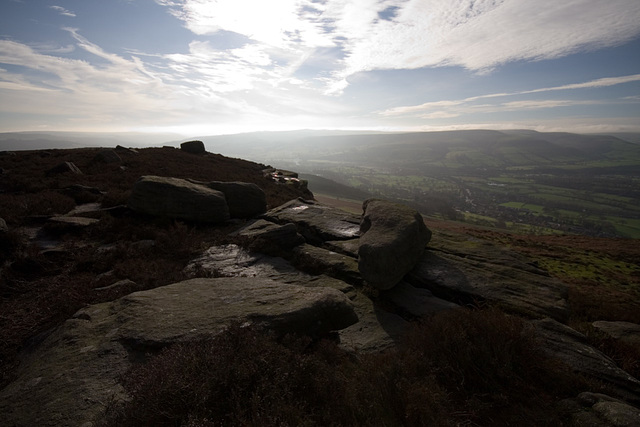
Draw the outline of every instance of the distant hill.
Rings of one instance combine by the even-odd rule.
[[[168,133],[135,133],[131,132],[111,133],[67,132],[11,132],[7,133],[0,133],[0,151],[40,150],[47,149],[59,149],[93,147],[114,147],[118,145],[133,147],[161,146],[168,141],[175,141],[181,139],[181,135]]]
[[[631,164],[640,164],[640,145],[612,135],[588,135],[556,132],[544,133],[528,130],[495,131],[491,130],[465,130],[459,131],[404,133],[319,131],[263,132],[230,135],[197,137],[205,142],[208,150],[230,156],[265,162],[279,162],[286,165],[323,164],[350,164],[375,167],[398,167],[495,168],[568,164],[601,163],[611,161],[621,161]],[[629,137],[635,134],[624,134]]]

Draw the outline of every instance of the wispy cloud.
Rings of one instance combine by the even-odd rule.
[[[570,2],[515,0],[329,0],[321,2],[309,0],[283,0],[276,2],[257,0],[155,0],[168,8],[195,34],[214,34],[221,30],[234,32],[245,36],[262,47],[276,47],[296,58],[312,58],[319,47],[337,47],[331,77],[318,76],[327,86],[328,92],[338,93],[348,85],[348,77],[360,72],[383,69],[409,69],[455,65],[482,72],[512,61],[556,58],[580,51],[618,45],[640,34],[640,3],[636,0],[620,0],[609,2],[597,0],[575,0]]]
[[[252,44],[221,52],[212,48],[208,42],[192,42],[186,54],[150,55],[132,53],[130,58],[111,53],[82,36],[76,28],[64,28],[74,40],[77,49],[86,52],[82,60],[59,57],[39,50],[31,46],[8,40],[0,40],[0,63],[14,66],[9,69],[0,69],[1,112],[21,113],[30,115],[47,114],[62,117],[83,117],[74,122],[83,121],[94,126],[117,123],[122,126],[151,127],[155,124],[167,127],[180,125],[190,129],[190,124],[207,123],[209,129],[242,131],[248,123],[264,129],[278,129],[284,118],[290,123],[299,123],[309,126],[323,116],[337,117],[346,115],[348,109],[331,99],[325,99],[316,91],[308,88],[304,83],[289,77],[287,70],[273,63],[269,56]],[[223,123],[217,127],[212,121]]]
[[[425,103],[418,105],[394,107],[379,113],[384,116],[390,116],[412,114],[418,114],[429,115],[429,111],[455,108],[461,110],[460,106],[467,105],[479,100],[504,97],[511,97],[539,93],[579,89],[598,88],[640,81],[640,74],[626,76],[602,78],[593,80],[586,82],[522,91],[507,93],[496,93],[470,97],[458,100],[445,100]],[[546,108],[570,105],[567,103],[577,103],[574,101],[513,101],[513,102],[502,104],[509,106],[521,106],[521,108]]]
[[[58,12],[60,15],[70,17],[76,17],[76,15],[75,13],[64,8],[64,7],[53,5],[54,6],[50,6],[50,8]]]

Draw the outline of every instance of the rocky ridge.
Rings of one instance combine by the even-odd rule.
[[[550,353],[583,374],[608,383],[613,397],[599,396],[590,400],[583,396],[576,400],[580,410],[578,418],[612,404],[625,406],[625,414],[632,419],[635,413],[631,404],[640,404],[640,382],[617,367],[615,362],[587,345],[581,335],[561,323],[568,317],[567,287],[522,256],[482,240],[444,231],[424,231],[408,256],[415,258],[401,269],[392,285],[374,286],[359,265],[362,245],[361,239],[373,226],[361,217],[307,199],[296,199],[263,213],[256,212],[253,219],[240,225],[233,233],[243,243],[210,247],[186,266],[185,273],[192,279],[146,291],[136,292],[111,302],[85,307],[62,325],[43,336],[22,354],[17,379],[0,392],[0,412],[9,423],[40,425],[93,425],[103,412],[107,401],[124,397],[117,378],[132,364],[171,344],[214,335],[232,322],[256,323],[280,332],[299,332],[316,335],[337,334],[341,347],[362,352],[380,351],[393,346],[411,321],[465,305],[495,304],[507,312],[532,320]],[[209,187],[201,183],[187,182],[187,186]],[[131,208],[136,208],[135,192]],[[148,214],[167,214],[142,210]]]

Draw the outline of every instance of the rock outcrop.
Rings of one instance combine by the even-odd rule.
[[[298,233],[295,225],[291,223],[280,225],[262,219],[258,219],[250,222],[232,234],[248,239],[251,243],[252,247],[265,254],[278,254],[284,252],[290,251],[296,246],[305,242],[305,239]]]
[[[107,401],[124,397],[118,379],[134,362],[143,359],[147,353],[156,351],[173,343],[205,338],[217,334],[233,322],[257,324],[279,332],[322,333],[347,327],[358,320],[351,301],[338,290],[324,287],[305,287],[280,283],[267,279],[253,277],[241,278],[194,279],[146,291],[137,292],[112,302],[93,305],[79,311],[68,321],[45,337],[37,347],[25,353],[15,381],[0,392],[0,412],[6,425],[69,426],[91,425],[102,417]]]
[[[104,402],[126,398],[118,381],[129,367],[172,343],[196,340],[214,336],[232,323],[259,325],[279,333],[294,332],[315,335],[331,334],[342,348],[359,352],[379,351],[393,347],[412,321],[468,304],[488,303],[531,320],[547,355],[562,360],[582,374],[607,384],[612,397],[590,393],[564,402],[576,426],[583,420],[634,420],[636,410],[626,403],[640,404],[640,382],[616,366],[613,361],[589,345],[585,337],[560,322],[567,318],[566,287],[520,255],[482,240],[460,234],[437,230],[431,234],[416,211],[383,201],[368,201],[362,217],[311,201],[296,199],[261,215],[259,220],[238,221],[237,244],[214,245],[189,262],[183,272],[190,280],[130,294],[115,301],[87,306],[23,352],[16,380],[0,392],[0,413],[7,425],[90,425],[105,413]],[[209,187],[210,183],[146,176],[135,185],[130,204],[132,210],[196,221],[210,221],[208,196],[221,199],[228,216],[229,195]],[[98,295],[116,288],[135,290],[139,285],[129,280],[116,281],[107,276],[94,291]],[[138,242],[141,248],[152,248],[155,241],[145,240]],[[376,289],[361,286],[365,283],[384,283]],[[372,265],[363,268],[358,264],[363,258]],[[610,326],[606,322],[598,326],[603,330]]]
[[[128,204],[131,209],[139,213],[185,220],[189,221],[215,223],[224,221],[230,218],[229,210],[223,193],[182,179],[153,176],[142,176],[134,186]]]
[[[598,331],[614,339],[625,343],[628,345],[640,348],[640,325],[635,323],[618,321],[617,322],[605,321],[596,321],[591,325]]]
[[[342,210],[318,203],[314,201],[295,199],[265,213],[262,218],[278,224],[292,223],[296,225],[298,232],[311,244],[318,245],[326,241],[351,239],[359,235],[360,218],[356,215],[350,214]]]
[[[115,163],[121,163],[122,160],[118,154],[114,150],[110,149],[105,149],[100,151],[96,154],[92,160],[92,163],[108,163],[106,164]]]
[[[565,322],[569,314],[566,298],[568,293],[566,285],[530,263],[528,258],[490,243],[462,235],[443,232],[438,232],[437,239],[433,239],[427,251],[413,270],[406,276],[406,280],[414,286],[428,289],[438,297],[461,304],[474,304],[486,302],[499,306],[506,311],[528,317],[538,318],[549,317]]]
[[[608,427],[612,426],[629,427],[640,425],[640,409],[632,406],[627,403],[604,394],[587,392],[583,392],[574,399],[567,399],[561,402],[560,406],[562,411],[569,414],[569,427]]]
[[[67,173],[78,174],[82,174],[82,172],[74,163],[70,162],[63,162],[46,171],[46,175],[49,176]]]
[[[640,381],[618,367],[614,361],[588,344],[586,337],[573,329],[550,318],[533,321],[533,324],[542,340],[542,348],[552,357],[560,359],[575,371],[579,373],[607,384],[607,388],[618,397],[635,404],[640,404]]]
[[[184,142],[180,144],[180,149],[183,151],[194,154],[202,154],[206,152],[205,147],[203,142],[198,140],[193,140],[195,141],[190,141]]]
[[[426,228],[420,213],[406,206],[381,200],[371,199],[363,202],[363,215],[360,227],[360,239],[358,251],[358,267],[363,279],[368,283],[381,290],[391,289],[410,271],[420,259],[431,236],[431,231]]]
[[[231,217],[244,219],[254,217],[265,212],[267,207],[266,196],[263,190],[255,184],[242,182],[232,182],[210,181],[212,182],[198,183],[214,190],[222,192],[225,196]],[[197,181],[191,181],[197,183]]]

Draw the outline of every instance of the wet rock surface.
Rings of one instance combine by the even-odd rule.
[[[232,234],[246,238],[261,252],[269,254],[279,253],[283,251],[289,251],[294,247],[305,242],[305,240],[298,232],[294,224],[290,223],[281,225],[261,219],[250,222]]]
[[[307,201],[299,199],[295,199],[265,213],[262,218],[279,224],[290,223],[295,224],[300,234],[311,244],[317,245],[329,240],[343,240],[352,239],[359,236],[360,222],[360,217],[335,208],[312,201]]]

